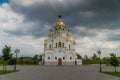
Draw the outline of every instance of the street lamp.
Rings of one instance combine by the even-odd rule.
[[[97,52],[99,56],[99,60],[100,68],[100,72],[102,72],[101,63],[101,57],[100,59],[101,51],[99,49]]]
[[[21,50],[17,49],[13,51],[16,53],[16,57],[15,62],[14,70],[16,70],[17,58],[17,53],[21,52],[19,51]]]

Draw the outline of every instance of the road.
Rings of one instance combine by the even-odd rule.
[[[17,72],[4,75],[0,76],[0,80],[119,80],[119,78],[104,74],[98,72],[99,70],[99,65],[92,65],[90,66],[18,66],[17,68],[21,70],[22,71]],[[101,68],[103,68],[103,70],[115,70],[111,67],[107,67],[105,66]],[[12,67],[8,67],[11,69],[12,69]]]

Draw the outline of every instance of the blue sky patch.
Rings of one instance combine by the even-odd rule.
[[[10,1],[8,0],[0,0],[0,4],[7,3]]]

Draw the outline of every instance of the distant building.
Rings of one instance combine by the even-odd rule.
[[[54,30],[50,29],[50,31],[47,39],[45,40],[44,41],[44,54],[42,56],[42,63],[45,65],[78,65],[76,64],[80,65],[82,64],[82,60],[81,59],[77,59],[75,48],[76,44],[76,42],[72,37],[71,32],[68,28],[68,30],[66,30],[66,27],[64,23],[61,18],[62,18],[62,16],[60,13],[58,16],[58,21],[55,23]]]

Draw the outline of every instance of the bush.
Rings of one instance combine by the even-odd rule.
[[[10,65],[14,65],[16,60],[17,59],[13,58],[9,60],[8,63]]]

